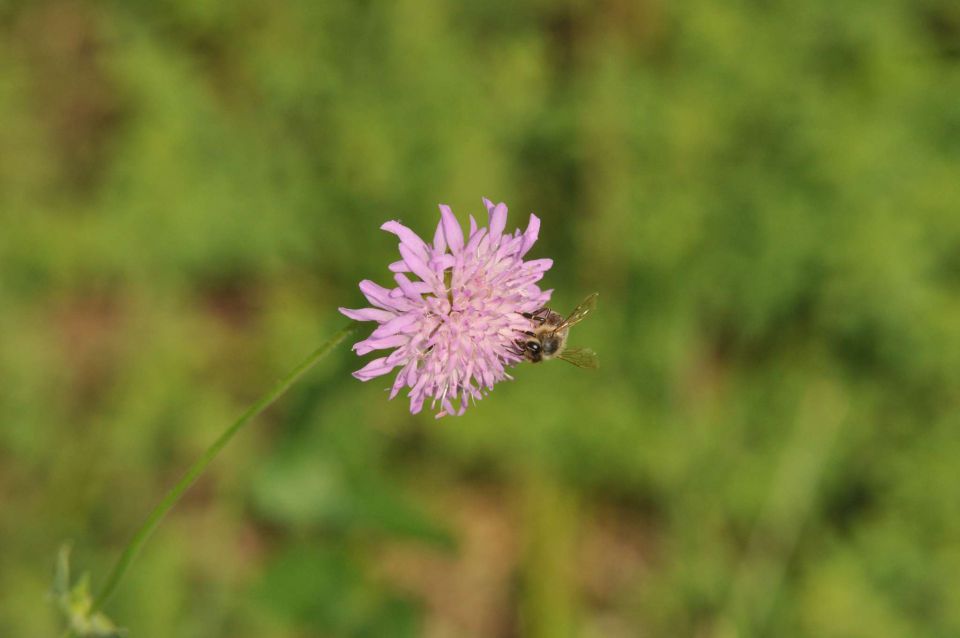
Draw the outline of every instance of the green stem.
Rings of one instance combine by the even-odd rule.
[[[339,344],[358,328],[359,324],[352,322],[311,354],[298,366],[255,403],[221,434],[196,462],[189,468],[181,479],[165,496],[149,515],[125,548],[110,574],[105,584],[93,604],[90,614],[97,612],[112,594],[137,554],[167,513],[197,479],[211,462],[233,437],[250,421],[277,400],[302,376],[307,372],[333,348]]]

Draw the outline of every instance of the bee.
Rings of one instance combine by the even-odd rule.
[[[564,360],[580,368],[595,369],[599,368],[599,359],[594,351],[584,348],[567,348],[566,343],[570,327],[582,321],[596,306],[598,293],[593,293],[577,306],[566,318],[546,307],[522,315],[533,323],[533,330],[524,332],[524,337],[516,341],[517,353],[528,361],[535,363],[556,358]]]

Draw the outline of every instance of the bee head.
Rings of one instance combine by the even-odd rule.
[[[560,349],[561,340],[555,335],[550,335],[542,339],[541,348],[542,346],[542,355],[549,357],[555,354]]]
[[[523,344],[524,355],[528,360],[534,363],[539,362],[542,360],[543,349],[539,341],[535,339],[529,339]]]

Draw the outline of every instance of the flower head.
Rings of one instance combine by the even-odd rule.
[[[356,310],[340,308],[341,313],[358,321],[375,321],[380,324],[368,338],[352,346],[359,356],[375,350],[394,349],[389,355],[375,359],[353,374],[365,382],[400,368],[391,389],[390,399],[407,386],[411,413],[419,413],[427,397],[432,398],[431,405],[441,404],[437,418],[449,414],[463,415],[469,399],[478,400],[498,382],[509,377],[505,369],[521,360],[515,344],[520,332],[530,329],[530,321],[522,316],[546,305],[552,290],[541,290],[536,284],[552,265],[552,259],[522,260],[537,240],[540,220],[532,213],[526,230],[504,234],[508,207],[485,200],[490,226],[480,228],[471,214],[469,235],[465,240],[463,230],[448,206],[440,205],[441,218],[431,245],[397,221],[386,222],[381,228],[398,236],[401,259],[389,265],[397,286],[391,290],[366,279],[358,286],[373,307]]]

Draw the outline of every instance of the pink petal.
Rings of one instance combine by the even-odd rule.
[[[553,260],[548,258],[542,258],[544,259],[533,260],[525,262],[524,266],[532,272],[544,272],[550,269],[553,264]]]
[[[465,250],[472,255],[477,249],[479,245],[487,233],[487,228],[480,228],[477,232],[472,234]]]
[[[438,224],[434,235],[433,248],[435,253],[444,253],[447,249],[447,243],[444,234],[443,224],[442,220]]]
[[[362,280],[359,285],[360,290],[371,304],[386,309],[396,309],[397,305],[395,301],[390,298],[390,290],[387,289],[369,280]]]
[[[369,338],[354,345],[353,349],[359,356],[363,356],[374,350],[379,350],[397,347],[404,345],[409,342],[409,335],[398,334],[381,338]]]
[[[390,221],[382,224],[381,229],[394,234],[400,238],[402,244],[426,258],[428,252],[426,243],[412,230],[396,221]]]
[[[423,402],[424,404],[425,394],[419,393],[411,398],[410,405],[410,410],[411,414],[418,414],[422,410]]]
[[[459,254],[464,245],[464,240],[462,228],[448,205],[440,205],[441,217],[441,224],[443,227],[444,234],[452,252],[454,255]]]
[[[391,389],[389,398],[391,399],[395,398],[399,391],[404,385],[406,380],[409,368],[416,363],[411,361],[398,373]]]
[[[407,371],[406,380],[407,385],[413,387],[417,383],[418,377],[418,370],[417,365],[414,364],[417,362],[411,362],[412,364]]]
[[[436,279],[436,274],[427,266],[426,262],[402,243],[399,248],[401,254],[410,270],[424,281],[428,283],[433,283]]]
[[[400,333],[407,327],[416,322],[419,318],[418,313],[411,312],[396,317],[384,323],[374,330],[371,335],[371,339],[378,339]]]
[[[395,314],[386,310],[382,310],[373,308],[355,309],[350,309],[341,307],[337,309],[347,317],[359,321],[368,321],[387,322],[394,318]]]
[[[387,364],[385,356],[384,358],[375,359],[359,370],[352,373],[354,377],[362,381],[366,381],[388,373],[396,366]]]
[[[498,253],[498,257],[503,258],[517,255],[522,245],[523,238],[519,236],[512,236],[506,235],[502,241]]]
[[[427,382],[427,375],[422,375],[416,384],[407,395],[410,399],[410,410],[412,414],[416,414],[421,411],[426,395],[425,389]]]
[[[455,266],[456,262],[456,258],[450,254],[443,254],[431,258],[429,262],[429,267],[436,272],[441,272]]]
[[[528,225],[523,234],[523,241],[520,249],[518,255],[522,257],[524,255],[529,251],[537,240],[540,227],[540,219],[535,215],[531,213]]]
[[[411,358],[411,354],[408,348],[398,348],[388,356],[386,362],[390,364],[400,364],[410,360]]]
[[[489,235],[496,246],[501,237],[506,224],[508,212],[506,205],[500,202],[489,212],[490,216],[489,227]]]
[[[417,302],[422,302],[422,295],[428,293],[432,292],[432,287],[428,284],[424,282],[413,282],[405,275],[401,273],[396,273],[394,278],[403,294],[411,300]]]

